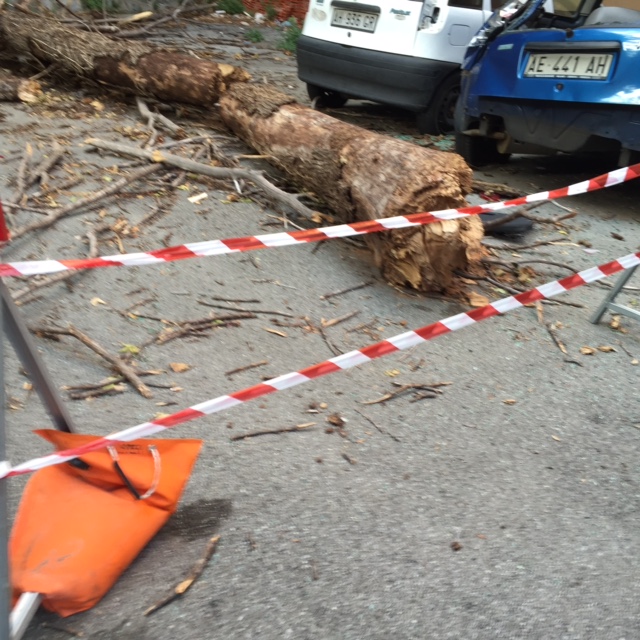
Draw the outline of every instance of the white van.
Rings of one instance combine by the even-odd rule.
[[[442,134],[454,129],[454,108],[459,92],[459,70],[468,43],[496,8],[504,4],[505,0],[311,0],[297,46],[298,77],[307,84],[309,96],[320,107],[340,107],[350,98],[364,99],[405,108],[417,112],[417,124],[421,133]]]

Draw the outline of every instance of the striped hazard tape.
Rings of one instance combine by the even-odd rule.
[[[640,251],[599,266],[593,267],[557,281],[553,281],[516,295],[500,299],[482,307],[447,318],[413,331],[409,331],[360,349],[346,353],[298,371],[289,373],[228,395],[223,395],[162,418],[140,424],[95,440],[83,446],[58,452],[11,467],[8,462],[0,463],[0,478],[26,474],[48,466],[56,465],[99,449],[106,447],[114,442],[126,442],[145,437],[206,415],[216,413],[269,394],[289,388],[329,374],[348,369],[392,353],[410,348],[429,340],[534,302],[538,300],[549,298],[592,282],[600,280],[618,272],[640,265]]]
[[[31,276],[66,271],[118,266],[140,266],[261,249],[315,242],[335,238],[347,237],[428,224],[438,221],[455,219],[535,202],[553,200],[603,189],[640,177],[640,163],[603,174],[598,177],[555,190],[542,192],[510,200],[482,205],[430,212],[426,212],[300,231],[287,232],[190,243],[148,252],[121,254],[93,258],[62,260],[46,260],[0,263],[0,276]]]

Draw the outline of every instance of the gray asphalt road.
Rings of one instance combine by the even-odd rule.
[[[525,309],[443,337],[424,345],[177,428],[166,437],[199,437],[206,443],[175,518],[161,531],[97,607],[66,621],[40,612],[25,637],[29,640],[67,638],[71,629],[91,639],[258,638],[262,640],[301,639],[631,639],[640,637],[640,553],[639,512],[640,407],[638,401],[640,324],[622,320],[623,333],[587,320],[607,288],[592,284],[562,298],[580,306],[544,305],[544,322],[554,323],[569,355],[561,354],[533,309]],[[311,245],[142,268],[99,270],[83,275],[70,291],[63,284],[49,288],[24,310],[30,325],[72,322],[114,353],[124,344],[140,345],[163,326],[153,319],[127,319],[117,312],[140,302],[138,313],[174,321],[205,317],[213,297],[261,300],[252,306],[309,318],[313,325],[358,310],[353,319],[326,330],[330,339],[342,352],[464,310],[461,302],[396,290],[381,280],[365,248],[336,240],[318,248]],[[162,375],[182,391],[156,390],[149,401],[132,392],[67,405],[82,432],[104,433],[133,424],[322,360],[332,355],[320,334],[297,327],[276,327],[267,314],[234,327],[218,328],[209,337],[180,340],[144,349],[141,367],[169,370],[169,363],[188,363],[189,371]],[[70,145],[69,170],[85,177],[75,196],[105,184],[109,167],[123,160],[89,154],[81,141],[89,134],[120,140],[140,124],[135,110],[114,101],[100,112],[87,105],[83,116],[64,119],[66,103],[31,106],[2,105],[0,190],[8,192],[26,139],[44,149],[55,136]],[[580,270],[639,249],[637,183],[563,202],[580,213],[562,232],[540,225],[521,242],[560,238],[559,243],[515,255],[568,264]],[[247,202],[224,203],[231,187],[197,186],[179,193],[165,215],[121,241],[128,252],[171,244],[281,230],[272,210]],[[565,185],[609,170],[610,166],[567,159],[515,159],[508,165],[478,173],[478,177],[531,191]],[[7,393],[16,409],[8,411],[10,460],[18,462],[48,450],[30,431],[49,424],[35,396],[24,390],[18,361],[7,353]],[[99,211],[75,217],[9,247],[3,259],[78,257],[87,251],[82,236]],[[109,374],[105,364],[82,346],[68,339],[37,342],[59,385],[95,383]],[[185,576],[216,531],[222,540],[211,564],[185,597],[145,619],[142,612]],[[246,65],[301,96],[292,60],[263,47]],[[410,395],[382,404],[363,404],[392,390],[392,382],[416,383],[451,382],[437,398],[412,403]],[[123,218],[133,225],[153,208],[153,189],[105,207],[107,221]],[[231,442],[230,435],[315,422],[309,430]],[[531,285],[567,274],[561,267],[538,263]],[[337,413],[345,420],[345,436],[328,431],[327,416]],[[367,281],[373,285],[325,301],[322,295]],[[16,509],[25,478],[10,481],[12,512]],[[228,377],[224,372],[262,360],[268,365]],[[613,346],[615,351],[581,355],[582,346]],[[638,306],[638,281],[622,301]],[[210,196],[197,206],[186,199],[201,189]],[[547,203],[536,214],[551,216],[563,211]],[[394,118],[386,115],[378,127],[394,129]],[[588,242],[597,253],[588,254],[577,241]],[[503,293],[476,288],[494,300]],[[116,245],[101,245],[101,253],[117,252]],[[239,52],[232,48],[220,53],[232,59]],[[406,117],[396,131],[411,130]]]

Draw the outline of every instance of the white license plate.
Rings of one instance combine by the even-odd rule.
[[[362,13],[339,9],[333,9],[332,26],[364,31],[369,32],[374,32],[376,25],[378,16],[375,14]]]
[[[531,53],[525,68],[524,77],[571,78],[602,80],[607,78],[613,61],[613,54],[585,53]]]

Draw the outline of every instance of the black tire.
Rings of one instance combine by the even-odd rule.
[[[455,139],[455,151],[464,158],[467,163],[473,167],[480,167],[491,164],[506,163],[511,155],[498,152],[496,141],[491,139],[478,136],[468,136],[456,130]]]
[[[348,97],[341,93],[327,89],[311,84],[307,84],[307,90],[310,100],[315,101],[314,107],[319,109],[324,108],[339,108],[345,105],[348,99]]]
[[[436,92],[430,104],[429,108],[418,113],[416,119],[417,128],[421,134],[442,135],[454,132],[454,117],[456,104],[460,95],[460,77],[458,72],[447,78],[440,86]]]
[[[533,226],[533,222],[529,219],[521,218],[520,217],[495,227],[493,229],[485,227],[485,235],[503,236],[521,235],[529,231]],[[484,225],[498,221],[508,216],[508,213],[498,212],[489,212],[478,215]]]

